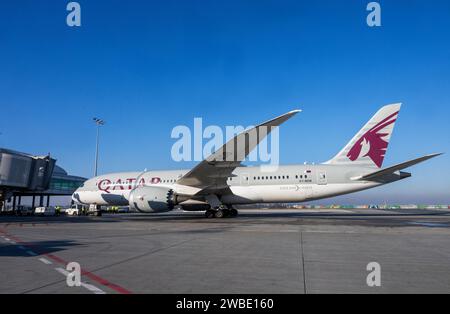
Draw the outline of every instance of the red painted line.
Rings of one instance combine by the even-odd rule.
[[[124,288],[94,274],[85,270],[82,270],[82,274],[86,276],[92,280],[97,282],[116,291],[117,292],[123,294],[132,294],[132,292]]]
[[[130,294],[133,292],[131,292],[126,289],[107,280],[84,269],[81,269],[81,274],[100,284],[110,288],[122,294]],[[46,253],[42,254],[53,260],[61,264],[66,265],[69,263],[61,258],[52,254]]]
[[[67,265],[68,263],[64,260],[52,254],[48,253],[46,253],[42,254],[53,260],[61,264]]]
[[[84,269],[81,269],[81,273],[92,280],[117,292],[123,294],[132,294],[132,292],[95,274]],[[8,233],[2,229],[0,229],[0,233],[1,233],[15,241],[26,247],[32,248],[37,246],[25,242],[18,238]],[[69,263],[63,259],[53,254],[47,253],[40,253],[40,255],[44,255],[49,258],[56,262],[64,265],[65,267]],[[38,252],[41,250],[34,250]]]

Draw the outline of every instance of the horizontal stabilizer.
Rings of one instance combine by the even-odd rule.
[[[356,180],[373,180],[381,177],[387,175],[391,174],[397,171],[399,171],[432,158],[443,154],[441,153],[435,153],[437,154],[432,154],[428,155],[412,160],[401,163],[381,170],[364,175],[353,178],[351,179]]]

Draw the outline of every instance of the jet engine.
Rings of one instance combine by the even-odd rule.
[[[165,212],[173,210],[173,209],[176,204],[176,197],[173,190],[164,187],[150,186],[136,187],[134,190],[130,192],[129,201],[130,209],[134,209],[140,212],[146,213],[161,212]]]

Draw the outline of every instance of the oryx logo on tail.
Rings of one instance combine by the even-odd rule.
[[[376,167],[381,167],[383,162],[388,145],[388,138],[386,141],[384,138],[390,135],[390,132],[383,132],[383,128],[384,129],[394,123],[397,119],[398,111],[378,123],[363,135],[353,146],[348,152],[347,156],[352,162],[362,157],[368,157],[378,166]]]
[[[388,105],[383,107],[375,113],[375,114],[347,144],[336,156],[327,162],[329,164],[349,164],[367,167],[374,167],[381,168],[395,124],[396,123],[401,106],[400,102],[396,104]]]

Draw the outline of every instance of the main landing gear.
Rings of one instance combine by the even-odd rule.
[[[220,206],[222,207],[220,207],[216,209],[210,209],[205,212],[205,217],[208,218],[218,218],[235,217],[238,215],[238,211],[230,206],[228,207]]]

